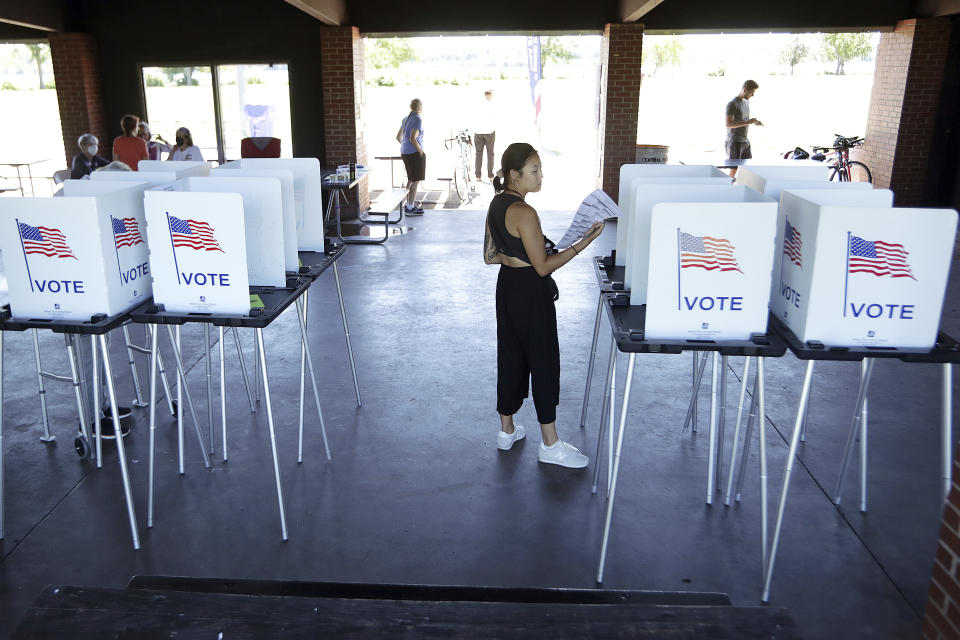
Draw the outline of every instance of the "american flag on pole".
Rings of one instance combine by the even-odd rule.
[[[908,277],[916,280],[907,261],[908,253],[902,244],[885,242],[880,240],[868,241],[856,236],[851,236],[849,248],[849,273],[867,273],[877,276],[889,276],[895,278]]]
[[[534,111],[534,120],[535,124],[539,125],[539,117],[541,110],[541,91],[540,82],[542,74],[541,49],[541,45],[540,36],[527,36],[527,47],[528,73],[531,98]]]
[[[174,216],[169,216],[170,231],[174,247],[187,247],[195,250],[216,251],[223,251],[214,235],[214,231],[210,224],[187,219],[180,219]]]
[[[117,249],[127,246],[133,246],[144,242],[139,231],[138,224],[135,218],[131,217],[126,217],[122,219],[118,218],[111,218],[113,232],[115,237],[115,245]]]
[[[707,236],[700,237],[681,232],[680,236],[681,268],[691,268],[695,267],[707,270],[734,271],[742,272],[735,258],[732,244],[726,239]]]
[[[802,268],[802,242],[800,232],[786,220],[783,247],[783,253],[788,256],[791,262],[797,266]]]
[[[39,226],[35,227],[24,223],[18,223],[24,254],[41,254],[49,257],[68,258],[77,259],[68,245],[64,234],[58,229],[50,227]]]

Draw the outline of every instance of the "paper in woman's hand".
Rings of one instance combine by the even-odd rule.
[[[598,189],[589,194],[583,201],[576,212],[568,230],[557,244],[558,247],[565,248],[570,246],[586,234],[592,225],[596,222],[606,222],[617,218],[621,214],[621,210],[604,191]]]

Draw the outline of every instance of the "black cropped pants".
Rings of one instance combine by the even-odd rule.
[[[540,277],[532,267],[517,268],[501,266],[496,288],[496,308],[498,344],[497,411],[502,415],[512,415],[519,410],[532,384],[533,398],[538,420],[542,424],[555,423],[559,394],[560,364],[554,291],[549,277]]]

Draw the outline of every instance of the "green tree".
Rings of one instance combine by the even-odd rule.
[[[821,35],[821,53],[824,60],[836,62],[835,74],[840,75],[844,73],[844,63],[848,60],[869,55],[872,50],[867,33],[828,33]]]
[[[169,81],[174,83],[178,86],[196,86],[200,83],[193,77],[194,67],[164,67],[163,70]],[[177,78],[180,74],[183,78]]]
[[[541,73],[547,62],[562,63],[566,63],[575,58],[575,53],[565,46],[561,38],[555,37],[546,37],[541,44]]]
[[[650,73],[652,75],[665,66],[680,66],[680,56],[683,50],[683,44],[675,37],[670,37],[662,41],[657,42],[653,45],[652,54],[653,71]],[[642,50],[641,55],[641,66],[643,65],[644,57]]]
[[[49,60],[49,46],[44,44],[28,44],[26,46],[30,53],[30,60],[36,63],[39,81],[39,88],[44,90],[45,86],[43,78],[43,64]]]
[[[418,57],[408,39],[402,38],[383,38],[373,39],[367,51],[371,65],[378,70],[385,67],[398,68],[402,63],[416,61]]]
[[[810,55],[809,47],[801,41],[800,37],[795,37],[789,44],[784,47],[780,54],[779,61],[790,66],[791,75],[794,75],[794,67]]]

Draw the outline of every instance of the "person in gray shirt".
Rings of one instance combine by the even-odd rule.
[[[728,103],[725,110],[726,118],[727,136],[725,146],[728,159],[752,159],[751,147],[747,136],[749,125],[753,124],[763,126],[759,120],[750,117],[749,100],[755,93],[759,85],[754,80],[748,80],[743,84],[740,94]],[[731,170],[731,176],[736,176],[736,167]]]

